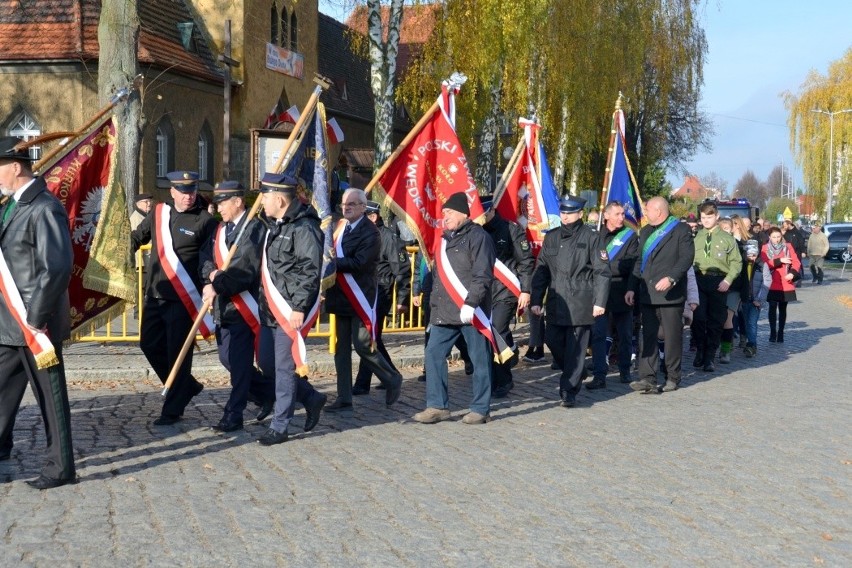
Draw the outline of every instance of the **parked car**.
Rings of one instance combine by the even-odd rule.
[[[826,260],[843,261],[843,257],[844,253],[851,252],[849,243],[852,236],[852,225],[846,228],[836,228],[828,235],[829,247],[829,251],[826,256]]]

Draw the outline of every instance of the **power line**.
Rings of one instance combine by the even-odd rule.
[[[786,124],[773,123],[769,122],[752,119],[727,115],[719,113],[709,113],[712,115],[731,119],[736,120],[761,124],[780,127],[787,128]]]

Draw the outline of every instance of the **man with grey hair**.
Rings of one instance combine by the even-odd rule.
[[[819,285],[823,284],[824,274],[823,269],[825,256],[828,252],[830,247],[827,236],[822,232],[822,226],[818,223],[813,225],[811,234],[807,243],[807,255],[810,260],[810,268],[813,278],[812,283]]]

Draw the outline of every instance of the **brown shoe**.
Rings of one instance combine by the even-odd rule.
[[[425,424],[432,424],[447,420],[449,420],[451,416],[449,409],[428,408],[414,415],[413,418],[417,422]]]
[[[482,415],[478,413],[471,411],[462,418],[462,422],[465,424],[484,424],[491,421],[491,417],[490,414]]]

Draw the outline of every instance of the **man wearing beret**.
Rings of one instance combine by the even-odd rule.
[[[315,390],[305,377],[307,364],[304,338],[318,316],[323,248],[323,236],[318,215],[311,205],[303,204],[296,196],[297,180],[288,174],[266,173],[261,182],[263,206],[268,226],[262,247],[260,309],[262,325],[270,330],[261,333],[260,360],[264,374],[275,376],[275,403],[273,417],[268,430],[257,440],[264,447],[287,442],[289,424],[293,416],[296,402],[303,403],[306,413],[304,431],[309,431],[316,426],[327,397]]]
[[[584,360],[595,318],[604,314],[608,297],[611,275],[607,250],[598,233],[581,222],[585,200],[579,197],[569,196],[560,200],[561,228],[547,232],[538,259],[532,282],[531,311],[541,316],[543,301],[546,293],[547,344],[557,365],[562,371],[560,379],[560,397],[562,407],[574,407],[576,396],[582,386],[585,370]]]
[[[165,383],[201,307],[200,250],[214,235],[218,224],[197,198],[198,173],[186,171],[169,172],[171,203],[159,203],[130,235],[134,252],[143,244],[152,243],[152,251],[146,277],[146,295],[144,300],[140,333],[140,347],[160,380]],[[160,417],[152,423],[157,426],[172,425],[180,420],[191,399],[203,390],[203,386],[191,374],[193,351],[189,350],[164,401]],[[199,329],[203,335],[213,335],[213,320],[207,316]]]
[[[0,138],[0,192],[8,199],[0,214],[0,348],[0,461],[10,458],[15,417],[29,379],[45,423],[47,443],[47,462],[38,478],[27,482],[32,487],[43,490],[74,482],[76,478],[70,423],[70,412],[62,354],[62,343],[70,335],[70,307],[68,291],[73,263],[73,257],[67,212],[61,202],[49,192],[42,177],[34,178],[28,151],[20,148],[21,140],[13,137]]]
[[[213,237],[201,251],[201,275],[205,284],[202,295],[203,301],[213,300],[216,339],[221,363],[230,372],[232,389],[221,420],[213,428],[223,433],[243,429],[243,413],[249,398],[262,404],[257,420],[262,420],[271,413],[275,399],[274,386],[274,373],[267,377],[255,367],[254,362],[262,328],[258,311],[259,274],[261,249],[265,228],[258,219],[247,220],[244,188],[238,181],[222,181],[214,188],[212,200],[223,219]],[[222,268],[231,248],[236,242],[237,248],[226,270]]]
[[[336,269],[336,284],[327,290],[325,303],[327,312],[336,315],[335,324],[337,343],[334,360],[337,376],[337,399],[326,410],[332,412],[352,409],[352,371],[351,354],[353,348],[372,373],[376,375],[386,388],[385,402],[389,407],[399,399],[402,380],[401,375],[381,351],[376,350],[377,314],[377,263],[380,255],[381,241],[378,228],[365,216],[367,204],[366,194],[362,189],[350,188],[342,194],[343,222],[335,237]]]
[[[392,308],[394,286],[396,286],[397,298],[393,313],[405,312],[410,289],[411,273],[411,265],[405,245],[397,232],[385,225],[381,216],[379,203],[368,200],[366,210],[366,218],[378,227],[380,238],[380,252],[376,270],[377,276],[378,292],[376,312],[376,344],[379,351],[396,370],[382,340],[382,335],[385,317]],[[359,365],[352,394],[361,395],[369,393],[372,373],[367,363],[362,360]]]
[[[442,208],[444,230],[438,249],[435,253],[435,273],[430,301],[430,318],[431,330],[426,351],[426,409],[412,417],[417,422],[429,424],[450,419],[447,357],[460,334],[464,337],[473,366],[472,386],[473,394],[469,412],[461,419],[464,424],[483,424],[490,421],[491,375],[492,348],[486,335],[492,333],[490,325],[493,273],[496,256],[492,240],[481,226],[471,221],[467,195],[463,191],[448,196]]]

